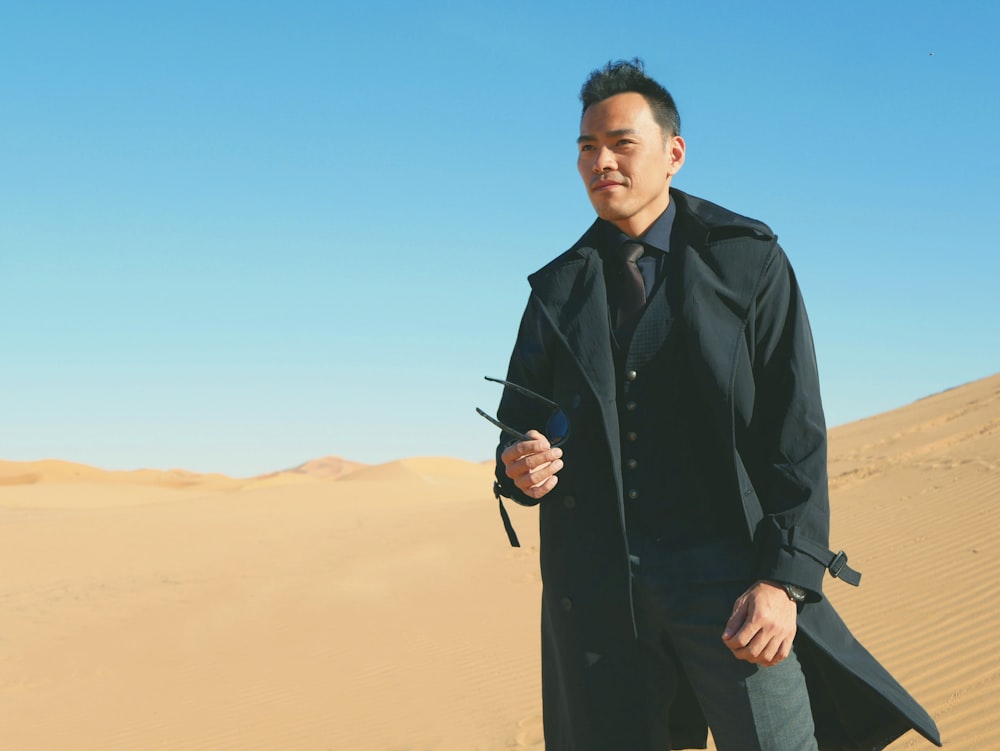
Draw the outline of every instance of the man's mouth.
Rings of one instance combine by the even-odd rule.
[[[622,182],[615,180],[610,180],[602,177],[601,179],[597,179],[591,182],[590,187],[592,191],[599,191],[622,185]]]

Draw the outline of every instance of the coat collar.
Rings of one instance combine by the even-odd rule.
[[[556,329],[564,335],[570,348],[581,364],[586,364],[585,372],[594,368],[598,351],[606,348],[605,334],[608,329],[607,295],[603,275],[603,262],[597,249],[602,232],[599,221],[595,221],[573,246],[529,277],[531,286]],[[704,199],[671,188],[671,197],[677,206],[676,220],[680,225],[682,240],[676,250],[688,257],[692,252],[707,262],[697,264],[711,273],[720,267],[710,259],[714,244],[742,235],[773,241],[777,238],[769,227],[761,222],[732,212]],[[614,383],[613,362],[608,367],[612,387]]]
[[[747,235],[766,240],[776,240],[776,234],[763,222],[738,214],[709,201],[672,188],[670,197],[676,206],[676,221],[682,225],[684,232],[684,242],[697,250],[703,250],[718,241],[742,235]],[[581,258],[585,259],[591,254],[597,254],[596,248],[600,243],[602,231],[600,220],[595,220],[583,235],[567,250],[530,276],[529,281],[534,289],[536,277],[540,278],[567,264]]]
[[[776,240],[776,234],[765,223],[738,214],[709,201],[671,188],[671,197],[677,204],[678,215],[684,218],[688,241],[693,247],[704,248],[720,240],[742,235],[748,235],[765,240]]]

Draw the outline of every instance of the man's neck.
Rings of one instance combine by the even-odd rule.
[[[610,222],[622,232],[633,239],[637,239],[646,233],[649,229],[667,209],[670,203],[669,188],[665,193],[664,199],[644,207],[640,212],[625,219]]]
[[[617,245],[627,239],[639,240],[649,247],[655,248],[664,252],[670,252],[670,238],[675,212],[675,205],[672,201],[640,234],[632,235],[624,231],[617,223],[611,222],[607,223],[608,230],[619,239],[608,239],[612,244]]]

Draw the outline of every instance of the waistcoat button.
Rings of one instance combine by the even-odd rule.
[[[626,410],[630,411],[634,411],[636,409],[637,405],[635,401],[628,401],[625,405]]]
[[[630,469],[634,469],[636,468],[638,464],[637,460],[633,458],[634,459],[629,459],[627,462],[627,467]]]
[[[628,441],[633,442],[637,441],[637,434],[634,432],[629,431],[631,432],[626,433],[626,437]]]
[[[572,600],[568,597],[562,597],[560,601],[560,606],[563,611],[568,612],[573,609],[573,604]]]
[[[626,372],[625,376],[628,381],[634,381],[637,377],[637,372],[634,370],[630,370]]]
[[[634,489],[630,489],[627,494],[627,495],[630,500],[634,500],[638,498],[639,497],[639,493],[638,491]]]

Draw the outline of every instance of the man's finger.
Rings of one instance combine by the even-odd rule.
[[[551,447],[547,438],[536,430],[530,430],[524,435],[528,436],[529,440],[523,441],[519,441],[507,447],[501,454],[501,458],[506,467],[507,466],[527,456],[548,451]]]
[[[554,474],[540,484],[521,491],[532,498],[539,499],[546,495],[555,487],[558,482],[558,476]]]
[[[535,478],[532,484],[536,484],[553,472],[558,471],[562,468],[561,449],[552,449],[541,453],[528,455],[506,465],[506,475],[516,481],[526,475],[530,475]]]
[[[536,431],[532,430],[526,433],[532,440],[518,442],[505,449],[501,456],[507,475],[515,480],[526,473],[540,469],[562,458],[562,448],[552,448],[546,438]]]
[[[730,617],[727,622],[722,636],[723,640],[727,642],[735,636],[745,624],[747,617],[747,602],[745,596],[740,596],[735,603]]]
[[[526,472],[522,472],[513,478],[515,483],[522,491],[538,488],[544,484],[558,472],[563,468],[563,461],[557,459],[543,464]]]

